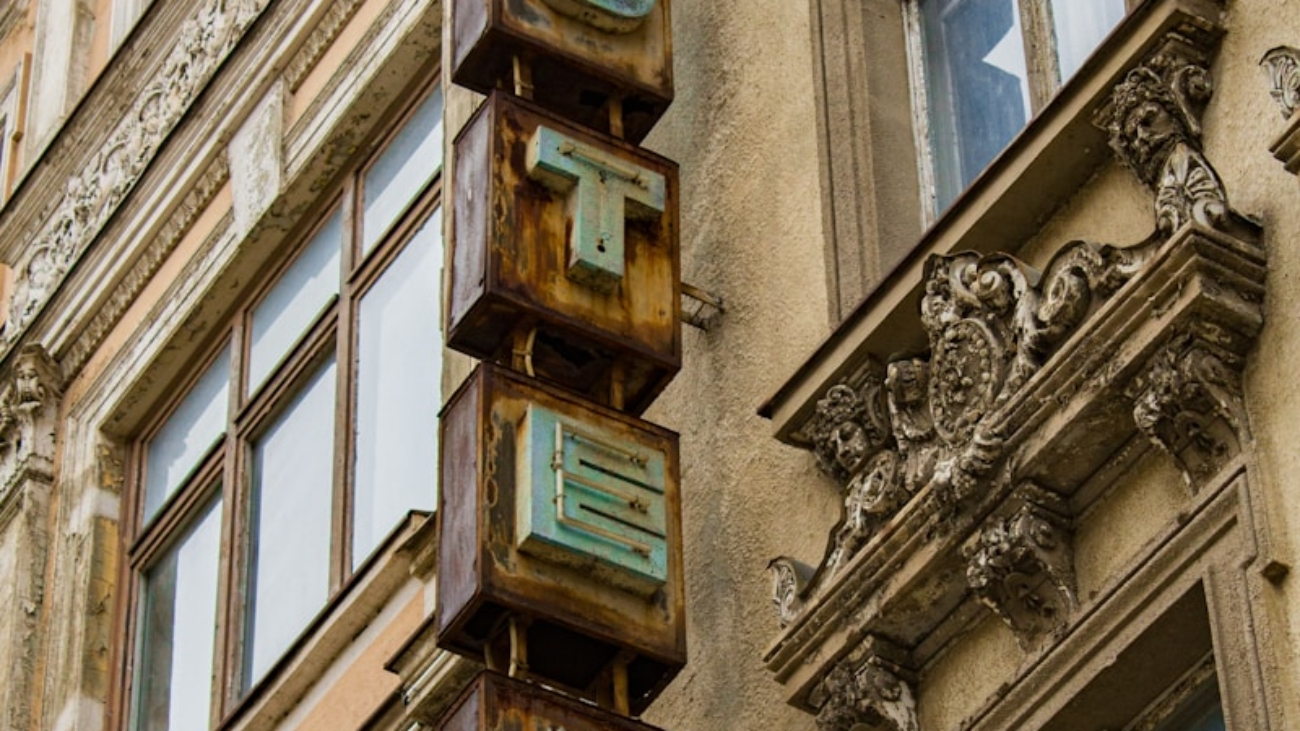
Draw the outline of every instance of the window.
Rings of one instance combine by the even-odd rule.
[[[923,60],[919,65],[923,80],[915,91],[921,101],[917,128],[924,131],[925,173],[930,182],[926,196],[930,215],[941,213],[996,156],[1079,67],[1095,47],[1125,15],[1125,0],[911,0],[909,7],[913,55]]]
[[[436,439],[441,377],[440,325],[442,97],[436,89],[412,111],[380,153],[352,175],[289,260],[241,308],[175,402],[138,443],[134,530],[128,548],[133,587],[134,664],[129,695],[131,731],[185,730],[210,727],[265,677],[411,509],[431,511],[436,503]]]

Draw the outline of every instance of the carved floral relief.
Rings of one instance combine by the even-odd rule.
[[[1268,51],[1262,58],[1260,62],[1265,68],[1269,76],[1271,97],[1275,100],[1281,109],[1282,116],[1289,119],[1300,106],[1300,49],[1287,46],[1279,46]]]
[[[15,268],[16,278],[3,337],[8,346],[25,330],[68,272],[75,259],[81,255],[134,186],[162,144],[191,103],[266,4],[264,0],[207,0],[196,15],[185,22],[158,75],[144,88],[107,141],[81,172],[70,177],[65,185],[62,199]]]

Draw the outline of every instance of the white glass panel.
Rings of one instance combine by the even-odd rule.
[[[184,481],[197,466],[202,458],[223,435],[227,422],[230,359],[229,346],[221,352],[148,444],[144,501],[144,517],[146,521],[153,517],[165,501]]]
[[[1063,79],[1069,79],[1078,69],[1095,48],[1125,15],[1125,0],[1052,0],[1052,10],[1060,69]]]
[[[359,318],[356,429],[356,469],[354,507],[353,566],[359,565],[410,509],[433,509],[436,497],[437,418],[441,372],[441,344],[439,324],[439,276],[442,258],[441,210],[435,211],[397,259],[361,301]]]
[[[188,731],[208,728],[211,697],[220,548],[221,502],[217,501],[179,544],[168,552],[145,576],[137,667],[137,688],[133,728],[139,731]]]
[[[249,392],[253,393],[305,332],[338,291],[341,242],[341,214],[336,211],[253,312],[251,328],[249,366]]]
[[[278,659],[327,600],[329,588],[335,374],[335,364],[330,361],[317,374],[254,447],[254,514],[252,560],[250,568],[249,631],[246,649],[245,688],[251,686]]]
[[[922,0],[921,7],[932,150],[935,169],[937,209],[941,211],[972,181],[1021,129],[1029,118],[1028,78],[1018,4],[1013,0]]]
[[[436,88],[422,104],[367,172],[364,179],[363,251],[369,251],[442,166],[443,146],[442,122],[443,100],[441,90]]]

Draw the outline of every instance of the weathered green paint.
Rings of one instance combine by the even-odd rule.
[[[599,565],[598,569],[620,587],[648,593],[663,585],[667,577],[667,521],[665,503],[665,454],[652,448],[534,404],[529,407],[521,437],[526,454],[520,474],[525,477],[517,498],[518,540],[520,550],[571,565]]]
[[[585,144],[542,125],[534,132],[528,148],[527,167],[529,175],[555,191],[569,195],[572,226],[569,244],[568,277],[600,291],[609,292],[623,279],[625,266],[624,226],[628,218],[657,217],[665,210],[666,185],[664,176],[604,150]]]
[[[606,31],[617,33],[625,33],[633,30],[654,10],[657,0],[543,0],[551,7],[564,14]]]

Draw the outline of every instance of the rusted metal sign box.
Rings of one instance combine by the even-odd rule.
[[[442,731],[656,731],[656,728],[491,672],[485,672],[477,676],[441,720],[438,728]]]
[[[454,82],[485,94],[493,90],[514,88],[516,58],[530,71],[532,98],[563,116],[588,127],[606,130],[610,99],[621,100],[624,136],[635,143],[644,138],[672,101],[673,93],[669,0],[453,0],[452,7],[451,55]]]
[[[527,628],[514,641],[531,674],[588,697],[598,697],[613,662],[626,663],[629,706],[638,715],[685,662],[685,641],[677,435],[661,427],[596,405],[503,368],[484,363],[451,399],[442,414],[436,627],[439,646],[479,659],[511,658],[511,625]]]
[[[525,351],[536,376],[630,413],[640,413],[680,369],[680,271],[677,166],[674,162],[609,137],[584,131],[528,103],[499,92],[490,97],[454,142],[452,247],[453,259],[446,328],[449,346],[482,359],[508,362]]]

